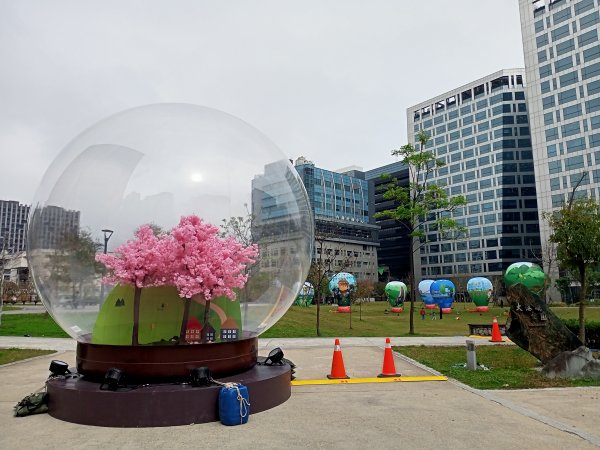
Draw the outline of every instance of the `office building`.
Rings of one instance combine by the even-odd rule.
[[[314,215],[316,239],[324,238],[328,243],[328,250],[332,252],[334,263],[332,267],[336,271],[341,269],[354,274],[358,280],[377,281],[377,254],[378,240],[377,236],[378,226],[370,223],[369,208],[369,191],[364,172],[355,167],[335,171],[331,171],[315,167],[314,163],[299,156],[294,165],[305,186]],[[317,244],[314,251],[320,251]]]
[[[415,143],[417,133],[423,129],[430,137],[426,148],[446,163],[432,174],[431,181],[443,186],[449,196],[464,195],[468,205],[456,209],[451,216],[467,229],[464,238],[450,241],[442,239],[432,223],[425,223],[426,238],[414,258],[417,278],[466,278],[472,276],[498,276],[512,263],[518,261],[535,261],[540,253],[538,210],[528,111],[526,102],[524,69],[510,69],[497,72],[410,107],[407,112],[409,142]]]
[[[568,201],[574,190],[574,197],[589,196],[600,199],[600,43],[599,39],[600,11],[597,0],[549,0],[543,1],[519,0],[527,84],[525,89],[531,122],[532,144],[535,167],[539,214],[555,210]],[[552,246],[547,243],[551,232],[546,222],[540,218],[542,250],[546,252],[545,267],[553,277],[557,277],[557,266],[547,267],[553,258]]]
[[[410,238],[408,234],[408,228],[396,220],[388,218],[374,218],[376,214],[390,209],[395,206],[394,201],[384,199],[384,193],[391,180],[395,180],[400,186],[409,187],[409,171],[407,166],[400,162],[396,162],[364,172],[368,183],[369,197],[369,215],[380,228],[378,236],[380,246],[377,253],[380,281],[397,280],[408,280],[410,269],[409,259],[410,251]]]
[[[7,254],[12,254],[24,251],[26,246],[26,236],[27,222],[29,211],[29,206],[21,204],[16,201],[12,201],[0,200],[0,252]]]

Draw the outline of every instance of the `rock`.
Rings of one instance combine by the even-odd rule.
[[[573,351],[566,351],[562,352],[556,357],[547,363],[541,372],[548,378],[583,378],[582,371],[590,362],[595,361],[600,362],[600,361],[593,359],[592,352],[587,348],[582,346]]]
[[[582,346],[581,342],[548,307],[543,300],[520,283],[507,289],[507,297],[510,307],[510,313],[506,323],[506,334],[513,342],[533,355],[545,364],[558,356],[561,352],[574,350]]]
[[[581,371],[581,375],[583,378],[596,379],[600,379],[600,360],[596,359],[593,359],[584,366]]]

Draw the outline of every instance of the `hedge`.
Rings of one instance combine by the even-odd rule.
[[[594,321],[587,321],[586,324],[586,329],[585,333],[586,337],[586,346],[591,349],[600,349],[600,322]],[[567,326],[567,328],[577,336],[579,332],[579,321],[576,319],[566,319],[562,322]]]

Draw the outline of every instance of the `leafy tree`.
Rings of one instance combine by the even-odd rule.
[[[585,307],[589,279],[585,274],[600,263],[600,205],[596,200],[587,198],[575,199],[573,194],[568,203],[555,213],[546,213],[546,218],[552,230],[550,241],[557,244],[557,256],[562,268],[572,270],[579,280],[581,287],[579,295],[579,339],[585,343]]]
[[[83,296],[86,289],[85,283],[96,278],[96,274],[102,270],[101,266],[95,259],[96,253],[101,249],[102,244],[93,239],[90,231],[84,229],[76,232],[66,232],[62,237],[58,246],[49,257],[48,261],[51,268],[49,279],[51,289],[56,291],[65,286],[70,286],[73,295],[73,299]],[[87,285],[87,290],[91,287]]]
[[[418,250],[426,241],[426,224],[430,230],[435,229],[442,240],[455,238],[464,234],[464,228],[453,218],[451,213],[457,208],[466,204],[466,200],[461,196],[449,198],[443,186],[431,181],[438,169],[444,166],[445,162],[437,158],[433,152],[425,149],[429,138],[426,132],[422,131],[417,134],[417,145],[407,144],[392,152],[392,155],[398,157],[409,169],[409,186],[401,186],[396,180],[392,180],[388,185],[384,194],[384,199],[394,201],[396,206],[389,210],[377,214],[376,217],[394,219],[404,226],[411,238],[410,271],[409,281],[411,288],[409,326],[409,334],[414,335],[414,316],[416,292],[414,256]]]

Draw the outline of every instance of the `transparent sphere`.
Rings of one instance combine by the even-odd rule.
[[[260,132],[240,119],[210,108],[185,104],[156,104],[131,109],[109,117],[83,132],[64,148],[45,174],[33,202],[28,231],[28,256],[34,281],[47,310],[69,335],[81,342],[116,345],[220,342],[257,336],[275,323],[293,303],[306,278],[312,254],[313,223],[306,191],[295,169],[281,151]]]

